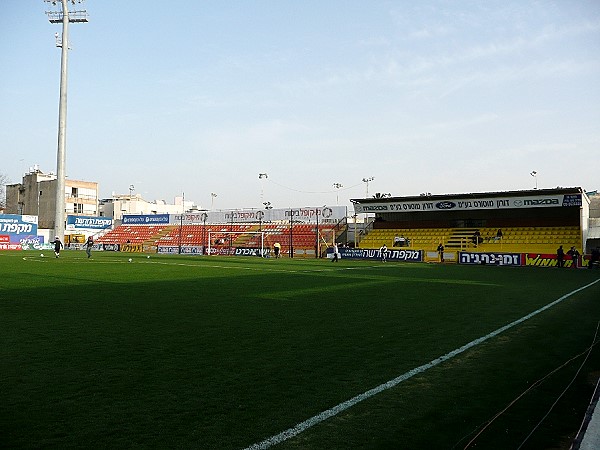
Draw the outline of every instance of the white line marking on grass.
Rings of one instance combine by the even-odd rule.
[[[474,340],[465,345],[427,363],[411,370],[391,380],[352,398],[314,416],[278,434],[272,436],[261,442],[252,445],[243,450],[259,450],[266,449],[285,441],[326,420],[354,406],[359,403],[395,386],[412,377],[436,366],[504,332],[550,308],[579,292],[586,289],[599,282],[599,279],[584,286],[564,295],[558,299],[484,336]]]

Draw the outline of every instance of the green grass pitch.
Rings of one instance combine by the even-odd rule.
[[[336,264],[323,260],[156,256],[95,252],[89,261],[83,251],[63,251],[59,260],[48,250],[44,258],[37,252],[0,252],[0,446],[14,448],[41,447],[242,449],[262,441],[510,323],[598,279],[598,271],[549,268],[525,268],[387,263],[343,260]],[[360,403],[275,446],[282,449],[417,448],[464,448],[489,420],[539,380],[545,378],[477,436],[473,448],[497,449],[518,448],[574,377],[575,381],[522,448],[566,448],[581,423],[600,365],[595,335],[600,317],[600,283],[595,283],[526,321],[466,351]]]

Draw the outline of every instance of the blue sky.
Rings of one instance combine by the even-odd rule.
[[[102,197],[127,193],[130,184],[145,198],[171,201],[183,192],[201,208],[210,207],[211,192],[216,193],[214,208],[251,208],[269,200],[276,207],[346,204],[367,194],[363,178],[375,177],[369,185],[369,196],[379,192],[398,196],[530,189],[580,186],[588,190],[600,189],[600,11],[599,1],[311,1],[192,1],[166,2],[89,0],[84,3],[91,22],[70,26],[69,81],[67,136],[67,173],[70,178],[99,182]],[[62,27],[49,23],[44,12],[50,7],[41,0],[5,0],[0,17],[0,120],[1,172],[17,183],[26,169],[37,163],[44,172],[56,171],[60,50],[55,47],[54,36]],[[258,173],[268,173],[268,180],[259,181]]]

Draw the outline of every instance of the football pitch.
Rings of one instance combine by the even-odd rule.
[[[154,256],[95,252],[89,261],[83,251],[63,251],[59,259],[49,252],[0,252],[0,446],[12,448],[36,447],[245,449],[250,448],[305,449],[445,449],[568,448],[580,425],[600,370],[599,340],[600,300],[600,271],[529,267],[523,268],[380,262],[226,257]]]

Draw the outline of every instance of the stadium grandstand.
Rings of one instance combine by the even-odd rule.
[[[276,243],[280,246],[282,254],[292,257],[322,257],[333,243],[342,239],[347,230],[346,215],[346,207],[308,207],[282,210],[244,210],[191,213],[172,215],[127,215],[123,217],[123,222],[96,240],[96,243],[106,250],[139,252],[224,255],[256,255],[269,256]]]
[[[339,244],[342,258],[377,258],[379,249],[385,244],[392,257],[409,261],[475,263],[489,263],[555,265],[557,247],[562,246],[566,254],[573,247],[583,256],[578,264],[585,266],[593,249],[599,245],[600,215],[597,195],[588,196],[581,188],[557,188],[553,189],[477,193],[353,199],[354,220],[347,220],[348,215],[345,207],[309,207],[285,210],[256,210],[212,211],[174,215],[126,215],[121,223],[96,241],[106,249],[135,252],[229,255],[270,255],[275,243],[279,243],[284,257],[331,257],[333,244]],[[568,256],[567,267],[573,263]]]
[[[364,199],[352,199],[357,214],[369,214],[373,216],[362,233],[361,246],[367,248],[378,248],[384,245],[393,248],[398,246],[419,249],[425,251],[425,259],[438,259],[437,249],[443,245],[447,261],[458,253],[473,253],[537,255],[546,258],[555,256],[557,248],[562,245],[566,253],[573,247],[580,253],[590,253],[597,244],[593,239],[596,232],[595,222],[590,217],[590,199],[581,188],[557,188],[539,190],[437,195]]]

